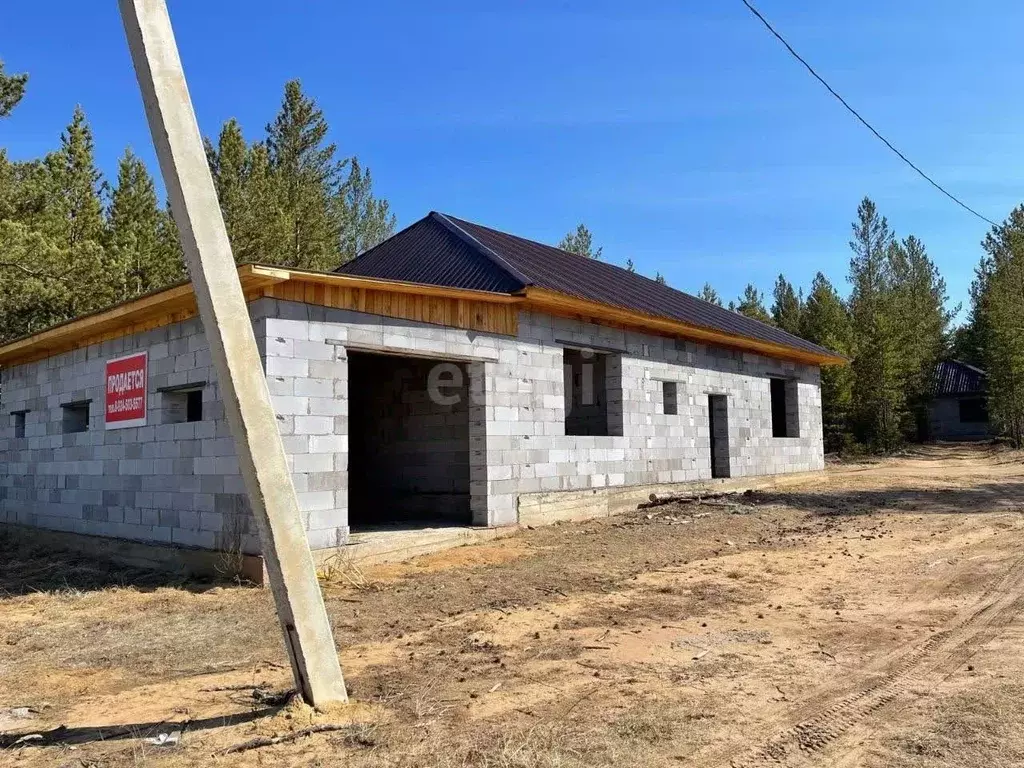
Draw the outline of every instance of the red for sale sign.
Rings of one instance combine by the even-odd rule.
[[[147,373],[148,353],[144,352],[109,360],[106,365],[105,425],[107,429],[113,429],[142,426],[146,425],[147,401]]]

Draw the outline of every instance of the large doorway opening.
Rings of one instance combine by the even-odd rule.
[[[729,434],[727,396],[723,395],[709,395],[708,400],[711,467],[711,478],[730,478]]]
[[[354,352],[349,352],[349,525],[354,532],[385,527],[431,527],[470,524],[469,382],[465,364],[437,360]]]

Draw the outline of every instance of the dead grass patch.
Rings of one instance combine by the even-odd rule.
[[[1007,768],[1024,765],[1024,735],[1019,727],[1024,718],[1024,684],[996,684],[987,689],[969,691],[945,698],[924,700],[916,709],[915,715],[897,732],[885,738],[874,756],[880,763],[893,768],[916,768],[939,765],[961,768]]]
[[[652,703],[642,706],[630,708],[626,713],[613,722],[612,726],[617,736],[625,741],[643,742],[651,745],[672,740],[676,733],[679,723],[665,707],[656,703]]]
[[[621,604],[611,605],[596,605],[563,622],[565,627],[576,629],[586,628],[627,627],[654,622],[669,624],[712,614],[741,605],[751,604],[760,599],[760,591],[746,584],[731,583],[725,584],[709,579],[691,583],[674,583],[642,587]]]

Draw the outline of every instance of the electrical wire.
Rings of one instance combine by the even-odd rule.
[[[795,50],[786,40],[754,6],[747,0],[740,0],[754,16],[758,18],[771,34],[779,40],[789,52],[796,59],[854,116],[895,154],[930,184],[956,204],[976,217],[995,227],[1000,225],[976,211],[944,188],[916,165],[877,130],[815,71],[813,67],[802,57]]]

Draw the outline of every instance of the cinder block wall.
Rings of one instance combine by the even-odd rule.
[[[287,345],[306,340],[325,356],[322,346],[334,348],[337,361],[343,361],[346,349],[441,357],[465,361],[469,384],[470,489],[473,520],[478,524],[498,525],[515,523],[517,495],[526,493],[703,480],[711,478],[708,393],[727,397],[730,476],[737,477],[823,469],[819,374],[818,368],[730,350],[531,313],[522,313],[518,339],[297,303],[263,299],[257,312],[267,319],[268,369],[272,390],[287,398],[304,370],[302,362],[274,365],[272,356],[301,354]],[[620,351],[605,357],[609,430],[621,433],[605,436],[565,435],[565,377],[562,354],[566,345]],[[773,438],[769,376],[784,377],[796,383],[799,437]],[[338,492],[333,507],[318,517],[338,539],[343,537],[347,521],[346,494]],[[289,407],[305,412],[320,407],[312,401],[274,398],[286,429]],[[678,414],[664,414],[662,381],[677,382]],[[348,467],[346,454],[334,453],[335,467]],[[347,432],[347,419],[335,422],[339,437]],[[311,525],[311,541],[318,538]]]
[[[201,325],[196,319],[113,340],[36,362],[0,369],[0,521],[62,531],[228,551],[259,552],[257,537]],[[150,357],[146,427],[104,430],[105,368],[106,360],[145,349]],[[161,388],[203,383],[203,421],[191,423],[166,423]],[[62,403],[90,400],[89,430],[80,433],[62,434]],[[10,412],[25,410],[25,437],[15,438]]]
[[[823,467],[818,369],[754,355],[542,315],[522,313],[518,338],[514,338],[263,298],[249,306],[311,547],[322,550],[345,542],[348,534],[348,351],[383,351],[461,360],[468,381],[469,485],[472,520],[477,524],[514,524],[519,494],[710,479],[708,393],[727,396],[731,477],[815,470]],[[0,521],[81,533],[254,553],[259,546],[199,320],[192,320],[0,371]],[[565,435],[563,350],[566,344],[615,351],[604,359],[607,379],[609,436]],[[149,423],[146,427],[104,431],[102,412],[105,360],[142,349],[150,354]],[[190,385],[204,380],[204,421],[191,424],[162,424],[160,387]],[[796,381],[800,437],[772,438],[769,375]],[[92,400],[90,429],[83,433],[62,435],[61,403]],[[678,414],[665,414],[662,398],[662,380],[677,382]],[[25,438],[15,438],[11,411],[27,410]]]
[[[961,423],[960,418],[960,411],[959,400],[954,397],[935,398],[929,406],[929,426],[931,438],[942,440],[976,440],[985,439],[994,435],[995,431],[989,423]]]
[[[488,477],[491,503],[503,511],[501,522],[514,521],[503,516],[509,505],[501,497],[524,493],[705,480],[711,477],[708,394],[727,396],[730,476],[737,477],[823,469],[819,368],[752,354],[525,312],[520,317],[519,337],[509,349],[501,349],[499,362],[491,368],[495,420],[508,419],[488,435],[488,463],[508,478]],[[619,351],[607,360],[609,375],[619,366],[622,435],[603,437],[565,436],[564,386],[561,368],[563,347],[567,344]],[[799,437],[773,438],[769,376],[795,379],[799,414]],[[662,381],[677,382],[677,415],[664,414]]]
[[[257,331],[257,340],[262,343],[267,381],[311,549],[326,549],[344,545],[348,535],[347,494],[348,484],[348,437],[349,433],[348,366],[345,349],[325,334],[326,328],[313,322],[323,315],[324,309],[299,303],[260,299],[249,306]]]

